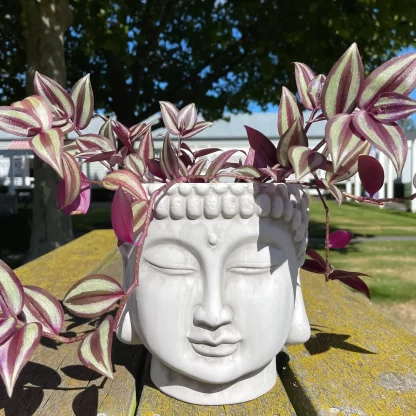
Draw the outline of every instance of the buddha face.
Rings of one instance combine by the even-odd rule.
[[[149,351],[168,367],[186,376],[203,382],[219,384],[227,383],[263,369],[281,349],[287,339],[292,323],[299,264],[290,229],[281,221],[253,216],[245,220],[241,217],[192,220],[186,219],[152,221],[141,258],[139,284],[129,302],[129,311],[134,329]],[[125,254],[125,265],[133,276],[135,250],[130,252],[130,262]]]

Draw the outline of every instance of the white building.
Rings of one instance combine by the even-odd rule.
[[[220,120],[216,121],[213,126],[186,141],[193,150],[212,147],[224,150],[235,149],[248,150],[248,143],[244,124],[258,130],[264,134],[277,145],[279,138],[277,128],[277,113],[254,113],[249,114],[226,115],[230,121]],[[31,175],[30,162],[34,155],[27,142],[19,138],[0,131],[0,185],[5,185],[9,187],[9,193],[14,195],[15,189],[32,187],[34,179]],[[395,179],[404,183],[410,183],[416,170],[416,148],[413,144],[416,132],[410,132],[408,136],[409,153],[402,177],[398,179],[391,162],[387,161],[383,154],[376,151],[374,156],[378,158],[385,170],[385,180],[386,186],[379,192],[379,197],[393,197]],[[82,170],[90,179],[100,180],[106,175],[106,169],[98,162],[83,165]],[[308,132],[309,146],[313,147],[324,137],[325,121],[312,124]],[[346,182],[347,191],[356,195],[362,194],[358,174]],[[98,133],[99,129],[103,122],[100,118],[95,118],[83,133]],[[153,134],[156,150],[160,150],[163,140],[164,129],[156,129]],[[69,138],[75,139],[77,135],[73,132],[69,134]],[[416,212],[416,200],[413,208]],[[236,154],[235,159],[241,158]],[[305,113],[305,120],[309,115]],[[216,157],[213,153],[210,158]]]

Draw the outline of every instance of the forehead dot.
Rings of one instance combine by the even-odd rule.
[[[218,244],[219,240],[218,236],[215,234],[211,234],[208,238],[208,240],[209,244],[214,246],[214,245]]]

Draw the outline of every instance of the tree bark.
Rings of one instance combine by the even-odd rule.
[[[36,71],[52,78],[62,85],[66,86],[66,73],[64,51],[64,32],[71,25],[72,14],[67,0],[20,0],[22,8],[21,16],[26,46],[27,64],[26,91],[28,95],[33,94],[33,78]],[[35,157],[34,166],[34,174],[35,180],[30,248],[26,260],[32,260],[68,242],[73,238],[71,219],[57,208],[57,188],[60,178],[51,168],[37,157]]]

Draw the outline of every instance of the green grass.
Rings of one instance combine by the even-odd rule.
[[[388,210],[366,205],[350,202],[344,203],[340,206],[334,201],[326,201],[330,210],[330,223],[331,231],[338,229],[346,229],[358,236],[368,237],[377,236],[407,236],[411,235],[416,236],[416,214],[408,212],[401,212]],[[325,234],[325,212],[320,201],[317,198],[310,201],[310,220],[309,233],[311,237],[323,237]]]
[[[351,243],[344,249],[340,250],[330,250],[330,262],[335,268],[350,271],[357,271],[368,274],[373,278],[364,278],[370,289],[373,301],[388,302],[405,302],[416,298],[416,242],[394,242],[384,241],[382,242],[373,242]],[[316,250],[324,256],[324,249],[320,248]]]

